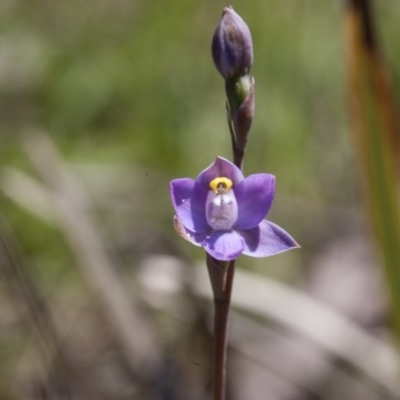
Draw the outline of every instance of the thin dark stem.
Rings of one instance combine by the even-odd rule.
[[[236,166],[240,169],[242,170],[243,168],[243,160],[245,153],[245,151],[237,148],[235,148],[233,152],[234,153],[233,157],[234,159],[233,161]]]
[[[214,331],[213,354],[213,400],[225,400],[226,396],[226,362],[227,354],[226,356],[227,348],[227,325],[229,309],[229,302],[215,300]]]
[[[212,386],[213,400],[225,400],[226,396],[226,374],[227,344],[228,320],[235,265],[235,261],[231,261],[223,271],[217,272],[218,280],[221,285],[222,290],[214,291],[214,302],[215,308],[214,321],[213,360]],[[209,262],[209,270],[216,267],[218,260],[212,260],[214,266]],[[216,277],[214,268],[212,274]]]

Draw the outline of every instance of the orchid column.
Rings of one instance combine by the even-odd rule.
[[[225,80],[227,103],[228,124],[231,137],[234,164],[220,156],[194,180],[190,178],[173,179],[170,184],[171,199],[175,210],[174,226],[179,235],[194,245],[203,247],[207,254],[207,265],[213,291],[215,308],[212,364],[213,368],[212,385],[213,400],[226,400],[226,373],[227,327],[235,264],[235,260],[242,254],[254,257],[265,257],[280,253],[298,246],[292,237],[280,227],[265,219],[273,200],[275,192],[275,178],[272,174],[261,173],[244,177],[242,167],[251,125],[254,114],[254,80],[250,75],[253,58],[252,41],[249,29],[240,16],[231,7],[224,9],[220,22],[214,34],[212,45],[212,53],[216,67]]]

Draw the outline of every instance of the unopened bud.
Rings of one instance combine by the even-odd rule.
[[[247,25],[241,17],[234,11],[232,7],[228,7],[224,9],[220,22],[215,31],[212,43],[212,56],[217,69],[224,78],[227,79],[234,77],[242,76],[249,73],[251,67],[253,62],[253,50],[251,34]]]
[[[250,82],[251,86],[250,86],[248,91],[246,97],[239,107],[232,116],[233,124],[235,133],[236,141],[236,145],[237,149],[245,150],[248,138],[254,115],[255,103],[255,95],[254,91],[255,89],[255,85],[254,78],[251,78]]]

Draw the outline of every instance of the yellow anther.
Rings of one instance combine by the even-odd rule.
[[[216,194],[220,193],[224,193],[229,190],[232,186],[232,181],[229,179],[225,177],[217,177],[210,182],[210,187]]]

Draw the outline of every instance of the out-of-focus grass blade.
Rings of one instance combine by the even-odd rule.
[[[375,35],[372,18],[372,12],[369,0],[347,0],[345,14],[345,45],[347,53],[347,67],[350,107],[350,115],[359,168],[365,201],[374,231],[381,250],[386,276],[387,285],[392,307],[392,315],[394,326],[393,326],[400,341],[400,231],[397,192],[397,174],[399,142],[399,126],[390,75],[378,48]]]

